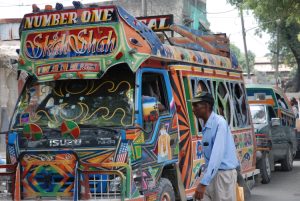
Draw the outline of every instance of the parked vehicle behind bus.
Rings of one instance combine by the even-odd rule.
[[[288,100],[282,90],[271,86],[261,85],[248,85],[247,87],[248,101],[249,103],[256,135],[257,149],[257,167],[260,168],[262,177],[262,183],[269,183],[271,176],[271,170],[274,170],[274,166],[277,162],[281,164],[282,170],[289,171],[293,169],[293,159],[297,150],[297,142],[295,134],[295,116]]]
[[[255,165],[256,144],[241,70],[231,59],[228,39],[225,34],[213,35],[172,24],[172,16],[154,16],[138,20],[118,6],[92,6],[64,9],[40,11],[25,15],[20,29],[21,35],[21,47],[19,55],[19,70],[26,71],[29,76],[17,104],[8,135],[7,160],[10,165],[3,166],[12,179],[12,187],[8,189],[14,200],[26,199],[121,200],[182,200],[191,199],[200,180],[199,171],[203,163],[201,126],[193,114],[190,99],[201,90],[209,91],[215,98],[215,111],[224,116],[232,129],[241,166],[241,173],[245,178],[254,176],[257,172]],[[174,31],[183,37],[159,38],[149,27],[156,31]],[[155,27],[151,24],[147,27],[147,22],[155,22],[159,26]]]

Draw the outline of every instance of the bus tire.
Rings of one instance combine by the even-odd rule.
[[[164,178],[161,178],[158,185],[157,190],[157,195],[158,201],[175,201],[175,195],[173,187],[171,183],[168,179]]]
[[[261,161],[261,165],[260,169],[261,175],[262,180],[261,181],[262,184],[268,184],[270,182],[271,178],[271,166],[269,158],[269,153],[267,152],[263,152],[263,155]]]
[[[282,160],[281,163],[281,169],[284,171],[291,171],[293,168],[293,154],[291,149],[291,145],[288,145],[288,148],[287,153],[285,157],[286,158]]]

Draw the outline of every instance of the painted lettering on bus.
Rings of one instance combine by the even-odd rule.
[[[137,19],[146,25],[148,28],[153,30],[154,31],[168,31],[171,24],[173,24],[173,16],[171,15],[164,15],[162,16],[156,16],[138,17]]]
[[[114,21],[116,18],[116,13],[114,8],[96,8],[92,9],[86,9],[72,10],[65,12],[53,12],[37,14],[30,14],[26,15],[25,14],[24,29],[28,29],[48,27],[58,26],[65,25],[69,25],[87,23],[92,23],[103,22]]]
[[[76,146],[80,146],[82,142],[82,140],[80,139],[73,139],[75,140],[71,139],[52,139],[50,140],[49,141],[49,146],[52,147],[65,147]]]
[[[30,59],[50,59],[70,57],[86,56],[101,55],[106,55],[112,53],[116,47],[117,41],[117,37],[116,33],[113,28],[109,27],[101,27],[99,28],[92,28],[76,29],[48,32],[30,33],[27,37],[25,43],[25,55]]]
[[[100,67],[98,63],[94,62],[76,62],[72,63],[58,63],[47,65],[45,65],[37,67],[37,74],[38,76],[56,73],[73,72],[98,72],[100,71]]]

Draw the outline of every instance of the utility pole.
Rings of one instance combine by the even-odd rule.
[[[247,78],[250,80],[251,79],[250,74],[249,60],[248,57],[247,45],[246,40],[246,33],[244,25],[243,9],[241,4],[240,6],[240,13],[241,17],[242,33],[243,37],[244,49],[246,61],[247,73]]]
[[[275,57],[276,55],[275,66],[275,73],[276,87],[278,87],[278,81],[279,73],[278,75],[279,63],[279,30],[280,32],[279,27],[280,20],[276,20],[277,27],[276,28],[276,53]]]
[[[142,2],[142,16],[147,16],[147,4],[146,0],[141,0]]]

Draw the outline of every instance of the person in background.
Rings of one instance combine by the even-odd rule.
[[[191,100],[193,107],[193,114],[204,123],[202,132],[203,136],[203,152],[205,160],[205,168],[203,177],[198,185],[196,189],[195,196],[195,200],[214,201],[236,201],[237,169],[240,166],[237,158],[237,154],[234,140],[227,122],[224,118],[213,111],[214,99],[210,93],[206,92],[201,92]]]
[[[291,104],[294,114],[296,118],[299,118],[299,113],[298,110],[299,112],[298,106],[298,102],[294,96],[291,100]]]
[[[284,108],[282,109],[287,109],[285,102],[284,104],[284,99],[282,98],[278,98],[277,101],[278,101],[279,107]]]

